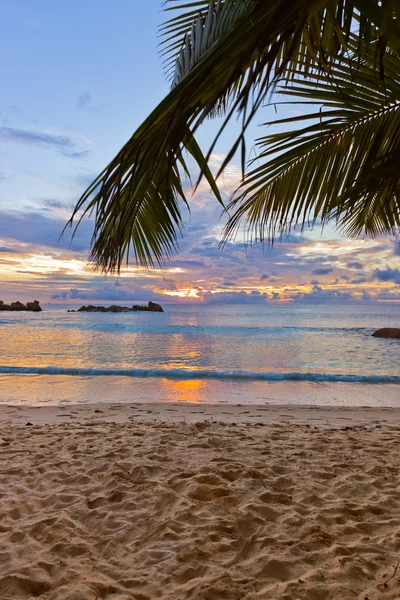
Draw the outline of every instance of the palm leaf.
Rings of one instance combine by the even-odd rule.
[[[258,141],[260,152],[256,160],[261,163],[251,171],[227,209],[235,211],[224,230],[224,240],[235,235],[243,218],[249,241],[269,239],[287,232],[297,224],[302,226],[319,218],[324,222],[334,219],[346,234],[355,235],[363,233],[377,235],[400,226],[400,172],[398,168],[400,151],[400,57],[390,53],[384,57],[385,81],[378,80],[374,66],[375,52],[366,50],[363,60],[355,70],[352,58],[343,58],[339,64],[331,66],[330,72],[312,75],[306,80],[302,79],[300,70],[292,83],[282,90],[286,95],[294,97],[304,104],[322,103],[323,111],[280,120],[274,124],[281,125],[308,122],[307,126],[290,131],[279,132],[262,138]]]

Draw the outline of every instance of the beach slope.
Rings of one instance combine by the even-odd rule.
[[[400,413],[397,409],[375,410],[298,409],[283,407],[210,407],[183,405],[98,406],[32,409],[3,406],[0,410],[0,598],[5,599],[77,600],[224,599],[392,599],[400,596],[400,510],[399,487]]]

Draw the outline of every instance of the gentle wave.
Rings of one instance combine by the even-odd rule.
[[[196,379],[230,380],[235,381],[264,381],[268,382],[291,381],[316,382],[344,382],[378,384],[400,384],[400,376],[339,374],[325,373],[307,373],[291,372],[287,373],[271,372],[256,372],[240,370],[233,370],[227,371],[171,368],[173,369],[143,369],[139,368],[127,369],[76,368],[60,367],[34,367],[0,366],[0,374],[25,374],[48,375],[87,376],[122,376],[129,377],[181,379],[183,380]]]
[[[168,335],[172,334],[197,335],[201,334],[226,335],[272,335],[284,333],[332,333],[336,335],[349,334],[360,334],[370,336],[375,328],[363,327],[343,327],[287,325],[225,325],[179,324],[160,322],[155,323],[143,322],[143,315],[139,313],[141,319],[133,319],[132,313],[122,313],[107,315],[107,319],[117,319],[117,321],[104,322],[102,313],[79,313],[79,319],[74,315],[72,320],[60,320],[60,315],[49,319],[47,314],[41,317],[42,313],[35,314],[27,316],[19,313],[8,313],[13,317],[8,320],[0,320],[0,325],[6,325],[22,326],[49,329],[60,329],[88,331],[97,331],[107,333],[123,334],[127,333],[164,334]],[[67,319],[71,318],[67,314]]]
[[[233,334],[246,335],[260,333],[270,334],[271,333],[292,332],[329,333],[360,333],[370,335],[374,330],[373,328],[359,327],[333,327],[301,326],[295,325],[291,326],[279,325],[254,326],[248,325],[243,326],[237,325],[197,325],[185,324],[186,325],[160,323],[155,324],[132,322],[125,321],[121,322],[101,323],[97,322],[93,323],[89,322],[80,321],[78,322],[57,322],[50,324],[42,324],[47,327],[67,329],[76,329],[92,331],[119,333],[149,333],[154,332],[158,334],[206,334],[226,335]]]

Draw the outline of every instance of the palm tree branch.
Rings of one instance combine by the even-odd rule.
[[[331,110],[279,120],[278,125],[311,120],[311,125],[292,131],[279,132],[262,138],[258,141],[261,151],[255,161],[267,160],[248,174],[242,188],[229,205],[228,210],[237,210],[227,224],[224,234],[225,241],[237,232],[241,220],[245,218],[249,239],[264,239],[286,231],[299,222],[304,225],[320,216],[324,221],[334,217],[349,231],[359,234],[362,230],[374,234],[399,225],[399,210],[398,197],[400,175],[394,161],[400,147],[400,114],[399,81],[391,81],[383,104],[381,91],[377,89],[373,98],[373,69],[364,65],[362,71],[363,79],[369,77],[370,101],[366,101],[362,85],[353,86],[349,64],[347,73],[342,64],[334,76],[340,78],[340,93],[335,87],[327,85],[323,76],[307,82],[297,80],[292,90],[285,88],[284,93],[318,100],[329,106]],[[385,177],[379,176],[379,169],[384,160],[386,167]],[[379,192],[385,195],[386,203],[375,201]],[[369,190],[362,183],[368,174]]]
[[[188,60],[175,86],[138,129],[122,149],[81,197],[71,218],[70,225],[83,214],[95,213],[95,224],[92,245],[92,261],[105,270],[119,269],[132,246],[138,263],[150,266],[176,250],[177,236],[182,224],[180,202],[187,202],[181,182],[181,170],[188,171],[183,154],[185,150],[192,154],[200,169],[200,176],[204,175],[221,203],[222,199],[207,164],[214,142],[205,157],[194,141],[194,134],[203,121],[220,106],[230,101],[229,111],[216,139],[235,113],[242,118],[242,130],[221,168],[225,167],[244,138],[246,128],[265,98],[274,88],[278,80],[298,71],[310,77],[339,55],[351,29],[353,19],[349,17],[349,0],[330,0],[332,6],[326,11],[327,0],[294,0],[288,4],[285,0],[246,0],[246,10],[237,10],[244,0],[221,0],[218,19],[231,26],[220,28],[217,38],[203,36],[203,45],[195,60]],[[190,10],[177,18],[166,32],[172,35],[169,44],[175,44],[198,10],[206,11],[213,2],[184,2],[177,0],[174,6]],[[360,30],[367,31],[373,40],[377,27],[383,28],[386,43],[396,46],[398,25],[384,25],[383,10],[379,9],[374,22],[360,20]],[[331,47],[330,37],[328,27],[332,28],[335,44]],[[201,27],[189,30],[198,37]],[[188,48],[194,41],[185,33]],[[362,4],[361,0],[353,0],[356,10]],[[179,46],[179,53],[186,51],[186,47]]]

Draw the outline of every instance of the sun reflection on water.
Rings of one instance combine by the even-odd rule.
[[[162,388],[167,400],[175,402],[204,403],[206,399],[207,382],[200,380],[188,380],[178,381],[163,379],[162,382]]]

